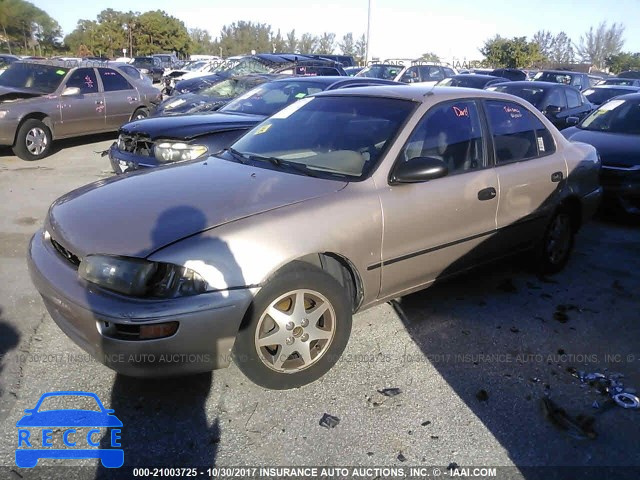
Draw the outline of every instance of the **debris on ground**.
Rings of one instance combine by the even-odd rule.
[[[322,417],[319,422],[319,425],[328,429],[336,427],[339,424],[340,420],[339,418],[325,413]]]
[[[397,459],[401,462],[405,462],[407,460],[405,456],[404,456],[402,452],[399,452],[398,456],[397,454]]]
[[[400,389],[395,387],[393,388],[385,388],[381,390],[377,390],[381,395],[389,397],[393,397],[398,395],[402,393]]]
[[[542,398],[542,406],[543,412],[546,418],[557,427],[565,431],[571,436],[578,439],[594,439],[598,436],[594,429],[595,418],[591,416],[579,415],[574,418],[568,414],[565,410],[556,405],[550,398]]]
[[[519,333],[520,331],[519,329],[515,327],[511,327],[510,330],[513,333]]]
[[[448,465],[447,470],[450,471],[456,470],[460,467],[459,466],[456,462],[453,462]]]
[[[476,398],[480,401],[484,402],[488,401],[489,397],[489,396],[486,390],[482,389],[483,390],[478,391],[476,395]]]
[[[422,421],[421,426],[427,426],[431,424],[431,421],[427,421],[429,420],[423,422]]]
[[[631,409],[640,409],[640,399],[636,394],[636,390],[625,386],[621,380],[624,375],[617,373],[611,373],[607,375],[598,372],[586,373],[582,371],[578,371],[570,366],[567,370],[575,377],[579,379],[581,383],[596,389],[601,395],[607,395],[618,405],[624,408]]]

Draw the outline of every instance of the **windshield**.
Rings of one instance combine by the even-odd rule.
[[[355,76],[364,77],[386,79],[393,80],[398,74],[402,70],[402,66],[390,65],[379,65],[374,64],[364,68]]]
[[[142,67],[144,68],[153,67],[154,64],[153,59],[149,58],[138,58],[134,60],[133,65],[137,67]]]
[[[204,61],[198,61],[185,65],[182,70],[191,71],[195,71],[200,69],[205,66],[208,63]]]
[[[583,120],[579,127],[584,130],[603,131],[614,133],[636,134],[640,134],[640,99],[629,100],[614,99],[605,103]]]
[[[283,168],[287,165],[293,165],[295,170],[302,169],[315,176],[356,180],[364,178],[377,163],[382,153],[415,107],[416,103],[406,100],[373,97],[343,96],[306,97],[283,109],[250,131],[232,146],[232,152],[236,151],[245,157],[269,165],[273,163]]]
[[[534,81],[544,81],[548,82],[565,84],[570,85],[572,79],[571,75],[561,73],[545,72],[538,72],[534,77]]]
[[[441,81],[438,85],[445,85],[457,87],[482,88],[485,84],[491,80],[491,78],[487,79],[486,77],[480,77],[473,75],[467,76],[457,76],[448,78]]]
[[[487,90],[502,92],[517,96],[526,100],[539,109],[541,109],[543,100],[545,96],[545,90],[541,88],[507,84],[507,85],[490,86]]]
[[[324,90],[326,85],[319,82],[303,82],[292,80],[285,82],[272,82],[264,84],[235,99],[223,107],[220,111],[249,113],[259,115],[269,116],[280,110],[286,106],[298,100],[307,96]]]
[[[253,59],[244,59],[239,61],[235,65],[229,66],[228,63],[223,66],[226,67],[220,70],[221,73],[225,73],[231,75],[244,75],[254,73],[269,73],[271,70],[264,64]]]
[[[595,88],[591,89],[588,89],[583,92],[584,95],[591,104],[599,105],[612,98],[618,96],[630,93],[633,93],[629,91],[623,89],[607,88]]]
[[[213,97],[234,98],[244,93],[248,90],[266,81],[266,79],[259,77],[253,78],[229,78],[197,92],[201,95]]]
[[[25,89],[41,93],[51,93],[55,91],[63,80],[69,69],[50,65],[30,63],[15,62],[8,67],[0,77],[0,86]]]
[[[617,78],[615,79],[608,79],[601,82],[600,85],[614,85],[631,86],[635,86],[637,81],[638,80],[630,79]]]

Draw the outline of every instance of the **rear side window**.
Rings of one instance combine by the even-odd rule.
[[[537,117],[524,107],[516,103],[499,101],[486,101],[487,112],[494,143],[496,163],[498,165],[537,157],[549,154],[555,151],[555,144],[551,134]]]
[[[93,68],[79,68],[70,75],[65,87],[76,87],[80,89],[80,93],[83,94],[98,93],[98,86],[96,76]]]
[[[105,68],[99,68],[99,71],[105,92],[114,91],[129,90],[133,88],[129,82],[119,73],[114,70]]]
[[[583,102],[582,101],[580,93],[570,88],[566,88],[566,93],[568,108],[576,108],[581,106]]]

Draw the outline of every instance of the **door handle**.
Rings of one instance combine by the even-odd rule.
[[[555,183],[560,182],[563,178],[563,173],[559,171],[558,172],[554,172],[551,176],[551,181]]]
[[[482,201],[486,200],[490,200],[496,197],[497,193],[495,188],[491,187],[490,187],[483,189],[478,192],[478,199]]]

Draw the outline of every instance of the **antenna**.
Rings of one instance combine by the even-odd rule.
[[[424,94],[424,96],[425,98],[429,96],[434,95],[434,94],[433,90],[435,89],[437,82],[435,82],[432,86],[430,90]]]

